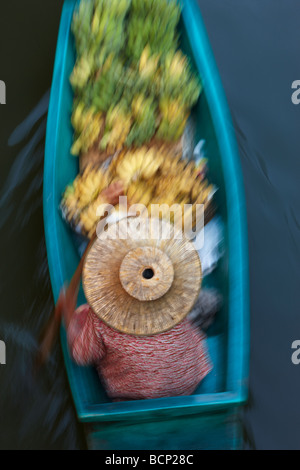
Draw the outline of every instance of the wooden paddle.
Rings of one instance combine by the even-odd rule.
[[[45,328],[41,338],[37,362],[37,365],[43,365],[48,359],[54,344],[57,339],[62,319],[64,316],[66,327],[68,327],[74,312],[75,312],[80,284],[85,259],[89,250],[96,238],[96,234],[95,234],[85,251],[76,270],[68,287],[61,290],[59,297],[52,315]]]

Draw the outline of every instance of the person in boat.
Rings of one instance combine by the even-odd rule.
[[[206,336],[201,327],[208,328],[220,306],[220,297],[214,290],[204,289],[197,293],[198,299],[188,316],[186,311],[182,316],[182,321],[178,321],[166,331],[153,334],[149,333],[143,336],[132,334],[120,331],[99,316],[99,312],[95,312],[93,301],[76,309],[78,288],[84,264],[85,254],[67,290],[62,290],[56,309],[56,319],[62,313],[65,323],[70,353],[74,361],[81,366],[95,365],[109,398],[114,401],[146,399],[189,395],[193,393],[212,368],[206,345]],[[97,237],[94,237],[85,253],[90,253]],[[192,269],[191,287],[197,277]],[[47,342],[51,335],[51,331],[43,345],[44,350],[48,348]],[[103,253],[107,251],[103,246],[99,259],[103,257]],[[96,291],[97,297],[101,299],[101,294]],[[110,263],[109,254],[106,263]]]
[[[88,304],[79,307],[67,323],[67,332],[69,348],[73,359],[78,365],[85,366],[92,365],[96,367],[108,395],[113,400],[131,400],[190,395],[195,391],[199,384],[213,368],[206,347],[205,335],[198,325],[205,321],[207,327],[210,323],[219,306],[218,295],[213,291],[203,289],[201,293],[196,306],[191,314],[191,318],[187,318],[170,330],[153,336],[143,337],[130,335],[118,332],[101,321]]]

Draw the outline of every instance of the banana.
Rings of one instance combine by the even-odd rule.
[[[156,174],[163,162],[163,157],[153,149],[148,150],[146,147],[142,147],[134,151],[128,151],[117,165],[116,170],[117,175],[121,178],[125,185],[125,187],[129,185],[131,181],[135,181],[138,179],[142,179],[149,180]]]
[[[84,87],[87,83],[90,76],[92,72],[92,67],[91,60],[86,54],[77,59],[74,69],[70,77],[70,81],[72,86],[75,90],[80,90],[84,88]]]
[[[89,205],[86,209],[81,212],[80,217],[80,224],[84,232],[90,239],[96,230],[97,226],[97,225],[100,220],[101,216],[97,215],[98,208],[100,205],[105,203],[106,202],[100,198],[102,197],[98,197],[94,202]]]
[[[139,73],[142,78],[148,80],[154,78],[157,72],[160,55],[158,54],[152,55],[150,58],[151,52],[150,47],[148,43],[147,45],[143,51],[140,59],[139,68]]]
[[[75,194],[74,185],[70,185],[72,186],[68,186],[63,197],[62,203],[62,207],[65,215],[66,215],[68,221],[70,222],[74,219],[78,212],[78,199],[76,195]]]
[[[79,155],[80,152],[87,152],[99,138],[103,126],[104,118],[101,112],[95,112],[94,108],[85,109],[84,103],[80,102],[75,108],[73,112],[71,120],[74,128],[76,137],[72,146],[71,151],[71,155]]]
[[[107,165],[98,169],[88,166],[83,174],[78,176],[71,186],[67,187],[63,200],[63,204],[68,220],[79,221],[83,233],[90,237],[95,230],[100,218],[97,214],[97,209],[101,201],[101,194],[113,182],[122,181],[125,195],[127,196],[129,205],[136,204],[142,204],[148,208],[148,213],[170,221],[175,224],[180,224],[188,230],[195,226],[197,219],[197,204],[203,204],[204,208],[208,207],[214,188],[199,172],[199,167],[193,162],[188,162],[177,155],[173,158],[168,148],[142,147],[134,150],[122,151]],[[184,205],[192,205],[186,211]],[[159,212],[155,213],[154,203]]]

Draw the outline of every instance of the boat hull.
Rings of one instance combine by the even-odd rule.
[[[78,418],[84,424],[89,448],[118,450],[127,449],[159,450],[164,449],[235,449],[241,446],[241,432],[238,411],[247,398],[249,328],[248,263],[247,232],[242,177],[232,123],[224,94],[200,12],[194,0],[186,0],[181,19],[181,35],[182,47],[191,58],[203,81],[204,91],[193,113],[196,130],[196,142],[203,138],[206,142],[206,153],[209,163],[209,177],[219,188],[217,198],[219,213],[224,225],[225,253],[215,272],[207,278],[206,283],[218,287],[223,294],[224,305],[215,323],[208,332],[208,347],[214,368],[192,396],[113,403],[109,401],[94,369],[79,367],[71,360],[67,345],[65,329],[61,328],[61,339],[67,371]],[[73,97],[69,79],[75,60],[74,44],[70,29],[75,0],[66,0],[63,8],[56,55],[48,117],[44,174],[44,216],[48,261],[53,293],[56,300],[65,281],[71,278],[79,262],[78,250],[72,240],[71,232],[62,219],[59,210],[60,199],[65,188],[78,174],[78,160],[70,155],[73,133],[70,121]],[[85,301],[82,290],[79,299],[79,304]]]

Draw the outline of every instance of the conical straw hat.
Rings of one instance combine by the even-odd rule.
[[[183,320],[192,308],[199,294],[202,278],[201,265],[198,254],[192,243],[185,238],[183,234],[172,225],[158,219],[149,219],[127,218],[108,226],[108,230],[99,235],[87,255],[83,270],[83,287],[88,302],[98,317],[108,325],[121,332],[133,335],[144,336],[154,335],[169,330]]]

